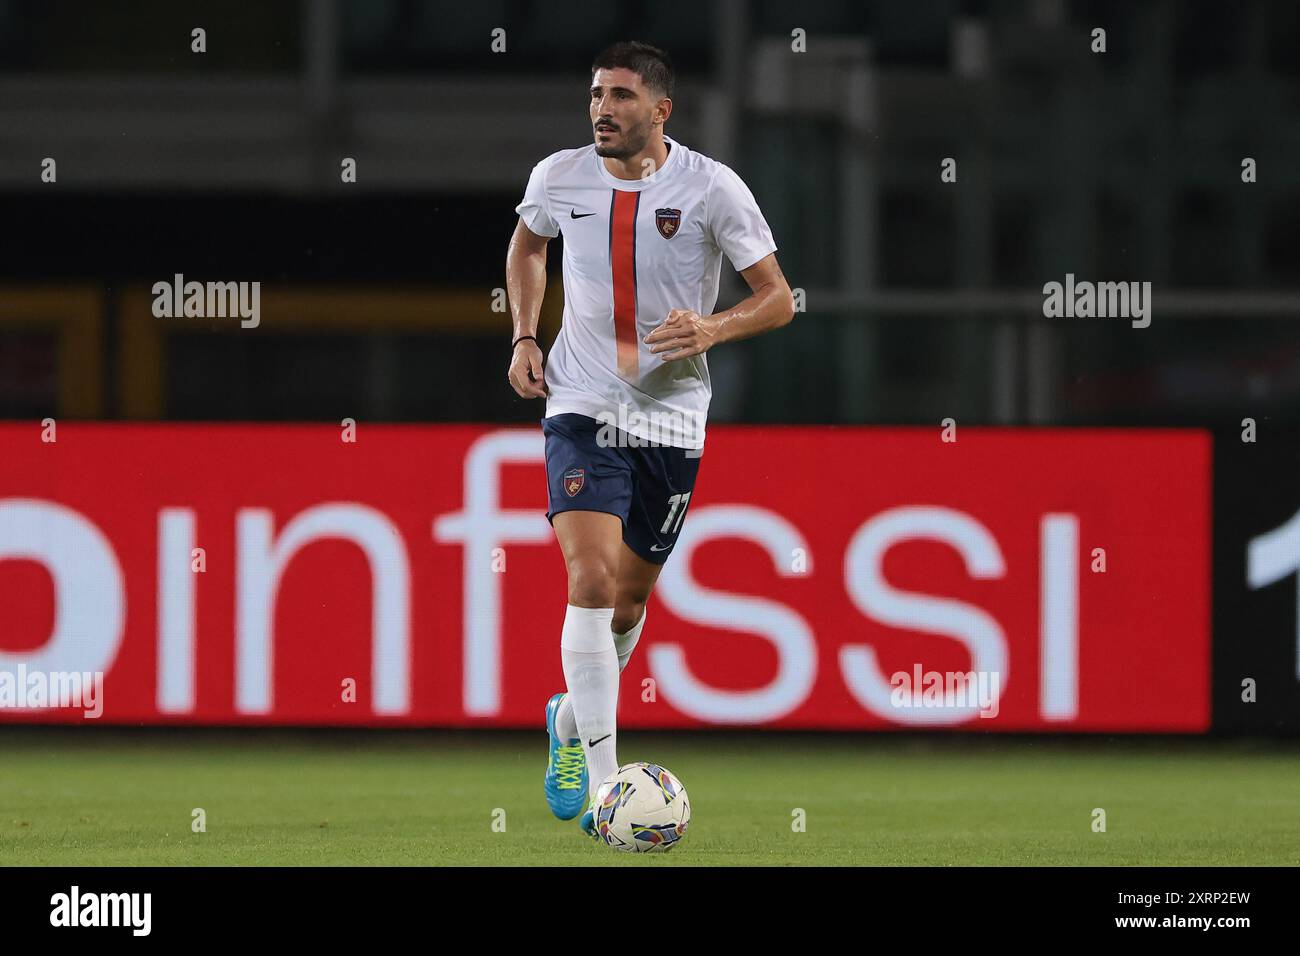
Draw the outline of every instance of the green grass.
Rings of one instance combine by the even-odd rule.
[[[637,856],[616,853],[582,838],[575,823],[553,820],[541,797],[545,734],[319,734],[263,732],[133,732],[98,728],[71,732],[13,729],[0,733],[0,865],[803,865],[1300,865],[1300,751],[1294,746],[1234,742],[798,736],[741,734],[620,735],[621,759],[652,758],[667,765],[687,784],[694,808],[690,832],[672,853]],[[206,833],[191,832],[192,809],[206,810]],[[1092,810],[1106,809],[1107,833],[1092,832]],[[791,832],[793,809],[806,811],[806,833]],[[495,808],[506,810],[506,832],[491,829]]]

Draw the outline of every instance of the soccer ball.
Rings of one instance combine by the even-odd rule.
[[[686,790],[679,780],[664,767],[649,762],[636,762],[625,765],[602,782],[596,792],[595,826],[598,836],[609,846],[618,850],[633,852],[667,852],[684,837],[690,818],[690,808]]]

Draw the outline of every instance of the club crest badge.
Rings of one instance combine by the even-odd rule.
[[[677,209],[662,208],[656,210],[656,224],[659,231],[665,239],[670,239],[678,232],[681,218],[681,211]]]
[[[565,472],[562,478],[564,490],[569,497],[574,497],[580,492],[584,485],[585,479],[585,470],[581,468],[574,468]]]

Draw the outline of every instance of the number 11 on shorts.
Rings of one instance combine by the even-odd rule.
[[[660,530],[661,534],[678,533],[685,514],[691,493],[687,492],[673,495],[668,499],[669,511],[666,519]]]

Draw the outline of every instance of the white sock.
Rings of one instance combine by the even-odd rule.
[[[646,618],[646,610],[644,607],[640,620],[626,633],[613,633],[615,647],[618,658],[620,674],[626,666],[639,640]]]
[[[562,631],[561,657],[574,719],[586,756],[589,773],[589,794],[593,796],[600,783],[618,769],[616,754],[616,721],[619,668],[611,627],[614,608],[584,608],[568,605]]]
[[[572,701],[572,696],[566,693],[562,699],[556,714],[555,725],[557,736],[566,743],[578,737],[577,724],[573,714]]]
[[[618,660],[620,674],[624,670],[640,637],[646,618],[646,610],[644,609],[639,622],[626,633],[613,632],[613,638]],[[576,739],[579,735],[573,712],[571,695],[566,694],[561,700],[556,716],[556,734],[565,741]]]

